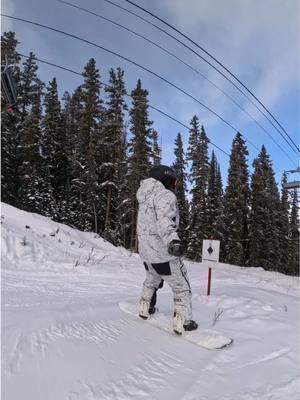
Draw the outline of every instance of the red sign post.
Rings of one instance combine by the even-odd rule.
[[[208,281],[207,292],[207,296],[209,296],[211,291],[211,283],[212,269],[213,268],[209,267],[208,272]]]

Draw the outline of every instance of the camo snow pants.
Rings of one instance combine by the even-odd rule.
[[[180,258],[176,258],[167,262],[151,264],[144,262],[144,264],[146,271],[146,278],[143,285],[142,296],[144,299],[150,301],[156,289],[158,289],[162,279],[166,281],[173,291],[174,299],[174,311],[182,314],[186,320],[192,320],[191,289],[186,268]]]

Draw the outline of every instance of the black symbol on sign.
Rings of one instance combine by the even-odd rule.
[[[210,255],[212,254],[213,250],[211,246],[210,246],[207,251],[208,251]]]

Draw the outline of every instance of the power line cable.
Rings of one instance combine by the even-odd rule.
[[[2,16],[16,20],[28,23],[33,25],[42,27],[62,34],[73,38],[101,49],[117,56],[127,61],[152,74],[170,85],[174,87],[191,98],[198,103],[215,115],[236,132],[239,131],[235,128],[228,122],[212,110],[197,99],[191,95],[154,72],[129,59],[101,46],[72,34],[51,27],[38,23],[17,17],[10,16],[5,14],[0,14]],[[243,136],[248,143],[257,150],[260,151],[257,146],[252,143],[247,137],[240,132],[241,136]],[[293,163],[295,162],[291,160]]]
[[[34,59],[39,62],[48,65],[52,66],[79,76],[83,77],[83,74],[74,70],[45,60],[35,57]],[[149,103],[149,108],[150,108],[170,119],[172,120],[183,127],[189,131],[190,127],[184,123],[172,116],[158,108],[150,104]],[[209,143],[227,156],[230,157],[229,153],[228,153],[209,139]],[[29,57],[23,54],[19,53],[16,53],[21,57],[28,59]],[[107,88],[109,85],[103,82],[100,83]],[[132,99],[132,96],[126,93],[126,96]]]
[[[128,3],[148,14],[154,18],[158,20],[182,36],[187,40],[197,47],[206,54],[219,65],[231,76],[259,103],[264,109],[272,118],[282,130],[294,145],[298,151],[300,151],[298,147],[282,125],[280,123],[268,109],[255,95],[235,74],[215,57],[209,52],[188,36],[165,20],[161,18],[153,13],[130,0],[124,0]]]
[[[35,56],[34,59],[39,62],[48,65],[52,66],[65,71],[79,76],[84,77],[83,74],[72,69],[44,60],[40,59]],[[180,125],[189,131],[190,131],[190,127],[184,123],[172,116],[158,108],[150,104],[149,103],[149,108],[150,108],[161,114]],[[216,148],[221,152],[230,158],[230,154],[228,153],[223,149],[217,145],[208,138],[209,143]],[[29,59],[29,57],[23,54],[19,53],[16,54],[26,59]],[[282,173],[282,169],[278,167],[278,166],[274,164],[278,173]],[[103,82],[100,83],[107,88],[109,85]],[[132,100],[132,96],[126,92],[125,96],[131,98]]]
[[[154,76],[166,83],[170,86],[173,87],[193,100],[221,120],[225,124],[237,133],[238,129],[213,110],[202,102],[175,84],[146,67],[145,67],[130,59],[104,47],[97,44],[88,40],[75,35],[46,25],[25,19],[8,15],[6,14],[1,14],[1,16],[27,23],[32,25],[41,27],[64,35],[70,37],[98,48],[104,51],[114,55],[132,64]],[[254,144],[244,135],[242,135],[248,142],[251,145],[257,150],[260,151],[255,144]]]
[[[173,35],[168,32],[152,22],[141,16],[117,4],[110,0],[102,0],[134,16],[152,26],[164,33],[182,45],[196,55],[215,70],[236,88],[239,92],[243,94],[254,107],[265,117],[274,128],[282,137],[288,144],[291,147],[290,141],[289,143],[286,138],[274,123],[256,104],[246,93],[242,91],[238,85],[237,85],[221,71],[210,62],[192,48]],[[294,143],[298,152],[300,151]]]
[[[66,67],[61,66],[57,64],[38,58],[35,55],[34,59],[39,62],[45,64],[52,66],[65,71],[68,72],[72,73],[79,76],[84,77],[83,73],[78,72]],[[158,108],[150,104],[149,103],[149,108],[150,108],[165,116],[169,119],[175,122],[183,127],[189,131],[190,131],[190,127],[184,123],[172,116]],[[230,154],[217,145],[208,138],[210,144],[216,148],[230,158]],[[274,164],[277,170],[277,172],[281,173],[283,171],[278,166]],[[28,59],[29,57],[23,54],[19,53],[17,53],[19,56]],[[109,86],[109,85],[103,82],[101,82],[101,84],[107,87]],[[132,99],[131,95],[126,93],[125,96],[128,97]]]
[[[242,106],[229,95],[208,78],[201,72],[177,56],[173,53],[146,37],[131,29],[119,23],[90,10],[69,2],[62,0],[54,0],[57,2],[95,16],[129,32],[134,35],[141,38],[149,43],[153,45],[177,60],[192,70],[206,80],[223,94],[242,111],[252,119],[256,124],[278,147],[292,162],[287,152],[283,148],[264,127],[246,110]]]
[[[77,36],[46,25],[35,22],[17,17],[10,16],[5,14],[0,15],[12,19],[21,21],[26,23],[44,28],[67,36],[91,45],[123,59],[128,62],[142,69],[163,81],[176,89],[192,99],[210,112],[217,117],[224,123],[236,132],[239,130],[236,128],[217,113],[203,103],[199,100],[181,88],[169,81],[165,78],[145,67],[128,58],[97,44],[86,39],[81,38]],[[261,150],[251,141],[243,134],[240,132],[247,142],[258,151]],[[293,163],[295,162],[290,159]]]

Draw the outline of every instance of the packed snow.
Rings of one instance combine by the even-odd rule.
[[[172,400],[300,400],[299,295],[299,278],[291,277],[257,268],[247,268],[218,264],[213,268],[212,295],[206,296],[208,264],[186,262],[193,291],[194,318],[203,329],[215,329],[234,339],[234,344],[225,350],[207,350],[121,311],[117,304],[122,301],[138,302],[145,271],[139,257],[122,248],[117,248],[93,233],[84,233],[41,216],[24,212],[2,203],[1,219],[2,241],[2,398],[6,400],[86,400],[164,399]],[[158,308],[165,314],[172,315],[172,293],[166,285],[158,294]]]

